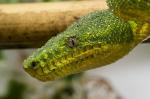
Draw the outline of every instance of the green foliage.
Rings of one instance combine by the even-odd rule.
[[[0,50],[0,61],[3,57],[3,54]]]
[[[71,98],[74,93],[74,89],[72,85],[67,85],[69,86],[66,86],[62,89],[58,91],[54,94],[53,99],[70,99],[70,96]]]
[[[0,98],[1,99],[23,99],[23,94],[26,88],[26,86],[22,83],[19,82],[15,80],[10,80],[8,87],[8,92],[6,93],[7,94],[1,97]]]
[[[64,78],[63,79],[68,82],[70,82],[76,79],[80,79],[82,77],[82,73],[76,73],[78,74],[73,74],[68,76]]]
[[[75,93],[75,89],[73,85],[75,84],[73,84],[75,80],[76,81],[79,81],[82,77],[82,73],[77,73],[79,74],[74,74],[66,77],[60,80],[61,82],[65,82],[65,83],[64,87],[61,88],[55,92],[52,99],[72,99],[72,98]]]

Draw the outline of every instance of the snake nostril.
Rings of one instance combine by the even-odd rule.
[[[35,69],[37,65],[37,62],[33,62],[35,61],[31,62],[31,68]]]

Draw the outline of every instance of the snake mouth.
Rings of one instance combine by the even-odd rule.
[[[122,51],[123,47],[125,51],[126,50],[129,50],[128,47],[124,48],[124,45],[125,46],[129,46],[126,44],[122,44],[120,47],[120,44],[110,44],[100,43],[98,44],[91,44],[91,46],[86,46],[82,49],[78,49],[78,52],[76,49],[75,53],[71,54],[71,56],[68,52],[66,56],[63,56],[59,58],[54,58],[53,64],[52,65],[50,61],[49,63],[47,62],[51,60],[47,60],[46,64],[45,64],[42,66],[41,67],[39,63],[38,66],[38,67],[34,69],[32,68],[24,68],[31,76],[36,78],[41,81],[45,82],[46,81],[51,81],[59,79],[69,75],[77,73],[94,68],[101,66],[103,66],[111,63],[114,62],[126,54],[126,52]],[[36,61],[31,59],[27,62],[30,64],[25,64],[27,65],[31,64],[32,61]],[[116,53],[120,52],[120,54],[116,54]],[[109,49],[110,47],[111,49],[111,50]],[[113,56],[114,58],[111,57]],[[55,69],[54,67],[55,64]],[[74,52],[73,50],[72,52]],[[30,60],[30,63],[29,62]]]
[[[68,55],[65,57],[63,57],[59,59],[55,59],[55,68],[49,68],[54,66],[51,66],[51,64],[46,64],[45,66],[41,67],[38,68],[33,70],[31,69],[25,69],[30,75],[38,79],[38,80],[45,81],[49,81],[56,80],[63,77],[73,74],[78,73],[84,70],[90,69],[91,67],[92,69],[95,64],[97,66],[99,62],[99,58],[97,58],[97,56],[101,56],[104,52],[105,51],[106,51],[108,47],[100,45],[102,44],[101,43],[94,45],[95,44],[91,44],[91,46],[87,45],[84,49],[80,49],[78,52],[77,50],[74,52],[77,52],[72,54],[74,55]],[[111,54],[109,53],[108,53],[106,54]],[[61,61],[62,63],[59,62]]]

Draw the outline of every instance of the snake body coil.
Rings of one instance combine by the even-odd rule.
[[[149,18],[150,14],[149,12],[150,7],[149,6],[150,2],[147,0],[123,0],[127,6],[125,6],[129,9],[129,13],[125,12],[121,10],[120,6],[122,6],[121,0],[108,0],[108,4],[110,5],[110,9],[103,11],[97,11],[89,14],[83,17],[72,25],[65,31],[59,34],[55,37],[52,37],[44,46],[33,53],[24,63],[24,68],[31,76],[35,77],[40,80],[44,81],[53,80],[72,74],[76,73],[90,69],[106,65],[114,62],[121,58],[127,54],[138,44],[143,40],[150,35],[150,29]],[[133,11],[137,11],[140,13],[143,13],[143,15],[131,13]],[[143,8],[143,4],[147,4],[145,8]],[[138,1],[142,1],[140,5]],[[134,5],[128,5],[132,3]],[[114,16],[113,12],[116,14]],[[142,12],[142,8],[144,11]],[[118,15],[119,17],[115,16]]]
[[[114,13],[115,14],[120,17],[126,20],[132,20],[145,21],[149,21],[150,23],[150,0],[107,0],[108,5],[109,7]]]

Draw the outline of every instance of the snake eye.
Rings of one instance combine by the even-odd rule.
[[[76,47],[77,43],[76,37],[70,37],[68,40],[68,46],[72,48],[75,47]]]

